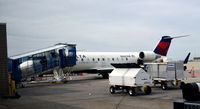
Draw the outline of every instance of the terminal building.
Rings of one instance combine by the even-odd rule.
[[[200,62],[200,57],[195,57],[192,59],[196,62]]]

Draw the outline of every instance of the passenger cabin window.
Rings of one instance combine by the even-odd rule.
[[[104,57],[103,59],[102,57],[102,61],[105,61]]]
[[[114,61],[114,58],[112,58],[112,61]]]
[[[119,61],[118,57],[117,60],[118,61]]]
[[[125,59],[128,60],[128,58]]]
[[[99,57],[97,60],[100,61]]]
[[[94,57],[92,60],[95,61]]]
[[[81,60],[82,61],[84,61],[83,57]]]

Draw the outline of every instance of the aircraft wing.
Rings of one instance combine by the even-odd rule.
[[[99,68],[96,70],[101,71],[113,70],[115,68],[110,68],[112,67],[108,68]]]
[[[117,63],[113,64],[110,64],[116,68],[139,68],[140,66],[135,63]]]
[[[111,71],[115,68],[110,68],[112,67],[108,68],[93,68],[85,70],[73,71],[73,73],[85,73],[83,72],[88,73],[104,73],[113,72]]]

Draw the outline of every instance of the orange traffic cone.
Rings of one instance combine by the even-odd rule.
[[[194,66],[193,66],[189,73],[192,73],[192,77],[195,78],[195,75]]]

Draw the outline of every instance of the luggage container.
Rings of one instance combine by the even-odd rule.
[[[151,92],[151,87],[150,87],[152,84],[152,77],[145,71],[141,68],[116,68],[110,73],[109,77],[110,89],[110,93],[113,94],[118,90],[126,90],[130,96],[136,95],[138,91],[147,93],[145,94],[150,94]]]
[[[144,68],[147,72],[148,73],[151,75],[152,75],[153,79],[154,86],[157,86],[155,85],[160,84],[162,89],[165,90],[169,87],[180,87],[181,83],[181,82],[184,78],[184,66],[183,62],[169,62],[167,63],[148,63],[143,66],[145,66]]]

